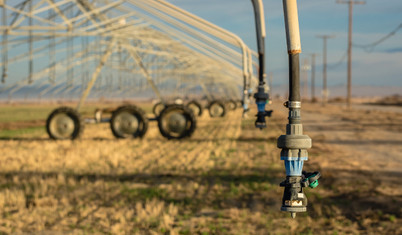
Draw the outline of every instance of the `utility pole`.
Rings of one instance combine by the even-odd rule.
[[[269,90],[267,91],[272,91],[273,76],[273,72],[271,72],[273,71],[269,72],[268,78],[268,82]]]
[[[326,103],[327,103],[328,99],[327,78],[327,40],[336,37],[333,35],[318,35],[317,38],[319,38],[323,39],[323,100],[322,100],[324,107]]]
[[[351,94],[352,74],[352,36],[353,28],[352,30],[353,24],[353,5],[363,5],[367,2],[363,1],[361,1],[349,0],[347,1],[339,0],[336,2],[339,4],[348,4],[349,8],[349,20],[348,41],[348,59],[347,80],[347,104],[349,108],[351,105]]]
[[[315,53],[310,54],[311,56],[311,98],[313,104],[316,100],[315,95],[315,61],[317,54]]]

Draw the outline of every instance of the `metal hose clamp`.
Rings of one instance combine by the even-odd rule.
[[[284,103],[284,106],[288,108],[296,109],[300,109],[301,107],[301,102],[299,101],[288,101]]]

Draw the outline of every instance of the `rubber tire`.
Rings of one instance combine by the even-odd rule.
[[[140,108],[136,106],[132,105],[123,105],[125,106],[121,106],[114,111],[113,110],[112,116],[110,120],[110,127],[114,136],[117,138],[121,139],[134,138],[143,138],[148,130],[148,126],[149,122],[144,111]],[[123,135],[118,132],[115,128],[113,124],[115,120],[115,119],[119,114],[123,112],[127,112],[127,111],[132,114],[138,119],[139,123],[139,127],[136,133],[135,133],[131,135]]]
[[[80,138],[83,132],[85,125],[84,126],[84,121],[79,113],[79,112],[72,108],[68,107],[60,107],[56,109],[52,111],[52,112],[48,117],[46,123],[46,130],[50,138],[54,140],[64,140],[68,139],[73,140]],[[74,124],[74,131],[71,136],[70,136],[66,138],[60,138],[52,133],[50,129],[50,125],[53,118],[57,115],[62,113],[66,114],[73,120]]]
[[[190,105],[194,105],[198,107],[199,109],[200,110],[198,114],[194,113],[194,115],[198,116],[202,116],[203,112],[203,108],[201,104],[197,101],[195,100],[193,100],[189,102],[186,106],[187,108],[191,109],[190,106]]]
[[[153,106],[153,107],[152,111],[155,116],[158,117],[163,109],[167,107],[166,106],[164,103],[160,102],[159,102],[157,103]],[[161,106],[163,106],[163,107],[158,113],[158,108]]]
[[[234,100],[230,100],[227,102],[227,106],[229,110],[233,111],[237,109],[237,104]]]
[[[170,140],[171,139],[181,139],[188,138],[192,136],[196,128],[196,119],[193,112],[188,108],[183,105],[178,105],[174,104],[172,105],[168,105],[161,113],[158,117],[158,127],[162,136]],[[167,131],[163,127],[162,118],[163,120],[164,116],[176,110],[177,110],[183,113],[187,120],[187,126],[186,130],[182,134],[178,136],[174,136]]]
[[[214,101],[212,101],[208,106],[209,113],[211,118],[220,117],[224,117],[226,114],[226,107],[222,101],[216,100]],[[219,116],[213,116],[212,112],[211,111],[211,107],[215,104],[217,104],[221,106],[223,110],[222,114]]]

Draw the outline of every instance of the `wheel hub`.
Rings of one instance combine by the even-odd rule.
[[[186,124],[187,120],[185,116],[183,114],[175,112],[175,113],[170,114],[167,118],[167,126],[170,131],[176,133],[180,134],[184,132],[186,129]]]
[[[59,138],[62,139],[70,137],[73,133],[75,128],[74,121],[71,117],[66,114],[62,113],[55,115],[52,121],[51,120],[50,128],[52,133]]]
[[[136,133],[139,127],[139,122],[137,117],[132,114],[127,112],[123,112],[117,117],[116,118],[115,124],[116,130],[122,133],[123,134],[131,134]]]
[[[217,104],[215,104],[211,106],[211,114],[215,117],[221,116],[223,112],[223,108],[219,105]]]

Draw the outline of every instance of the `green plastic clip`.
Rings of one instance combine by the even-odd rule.
[[[318,180],[318,179],[314,181],[309,184],[310,189],[311,188],[315,188],[319,185]],[[309,181],[310,181],[310,179],[316,176],[317,176],[317,174],[313,174],[306,179]]]
[[[309,184],[310,189],[311,188],[315,188],[319,185],[318,180],[315,180],[315,181]]]

